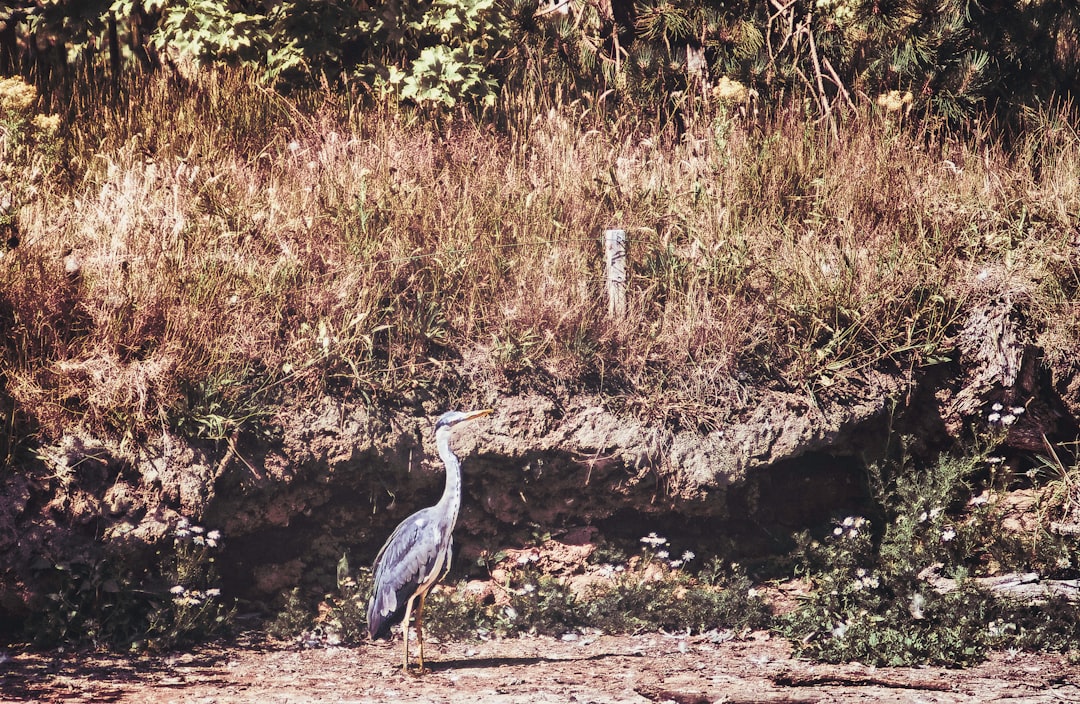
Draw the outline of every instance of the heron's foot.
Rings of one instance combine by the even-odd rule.
[[[414,668],[407,667],[403,668],[404,673],[409,675],[413,677],[421,677],[432,672],[430,669],[421,665]]]

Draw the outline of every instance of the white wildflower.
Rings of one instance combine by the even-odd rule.
[[[215,541],[220,540],[221,536],[221,532],[218,530],[210,530],[206,535],[207,539],[213,540]]]
[[[205,593],[207,597],[214,598],[220,596],[221,590],[217,588],[211,588],[207,589]]]
[[[928,518],[928,516],[927,512],[923,511],[919,516],[918,518],[918,522],[921,523],[925,522]]]
[[[948,542],[952,540],[956,537],[956,532],[952,527],[948,527],[943,531],[942,536],[942,542]]]
[[[834,529],[833,534],[836,536],[840,536],[842,535],[844,531],[842,527],[838,526]]]
[[[1003,416],[1002,415],[1001,420],[1002,424],[1007,426],[1013,424],[1017,418],[1011,414],[1007,414]]]
[[[662,560],[667,559],[669,556],[669,552],[666,550],[659,550],[656,554],[657,557]]]
[[[992,423],[997,423],[1001,418],[1001,414],[995,412],[988,415],[988,421]]]
[[[651,532],[646,536],[641,538],[639,542],[655,547],[667,544],[668,540],[665,538],[658,536],[655,532]]]
[[[854,524],[854,517],[850,516],[849,516],[844,519],[843,524],[844,527],[852,527]]]
[[[922,619],[925,617],[923,609],[926,600],[921,593],[916,592],[911,598],[908,606],[910,615],[917,620]]]
[[[1022,406],[1014,406],[1009,409],[1014,416],[1018,416],[1023,414],[1027,410]]]
[[[991,407],[993,411],[999,411],[1003,410],[1003,405],[1000,403],[994,403]]]
[[[692,551],[686,550],[683,554],[681,559],[685,562],[689,562],[695,559],[696,555]]]
[[[180,595],[185,593],[186,589],[183,585],[176,585],[169,589],[169,592],[175,595]]]

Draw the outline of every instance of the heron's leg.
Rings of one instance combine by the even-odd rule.
[[[422,674],[424,670],[424,651],[422,625],[422,621],[424,602],[426,596],[426,592],[421,592],[418,596],[417,612],[416,619],[417,634],[419,642],[419,670]]]
[[[403,671],[408,672],[409,666],[409,659],[408,655],[409,645],[409,640],[410,618],[415,598],[415,594],[407,602],[404,618],[402,622],[403,628],[403,647],[404,651],[403,662]]]

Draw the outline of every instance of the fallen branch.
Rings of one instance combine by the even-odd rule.
[[[966,580],[980,588],[1000,597],[1011,599],[1026,605],[1040,606],[1054,600],[1063,598],[1071,602],[1080,602],[1080,580],[1044,580],[1036,573],[1013,573],[991,577],[977,578]],[[938,593],[946,594],[960,588],[960,581],[940,576],[941,563],[936,563],[919,573],[919,578],[927,583]]]
[[[635,688],[635,692],[645,698],[655,702],[674,702],[678,704],[710,704],[714,701],[721,701],[725,704],[817,704],[820,700],[816,698],[791,697],[784,695],[773,695],[766,693],[757,694],[751,698],[734,698],[725,695],[722,699],[716,699],[704,693],[683,692],[664,688],[643,685]]]
[[[808,687],[824,685],[834,685],[858,687],[876,686],[897,689],[908,689],[934,691],[950,691],[954,688],[951,682],[939,679],[919,679],[908,681],[893,677],[882,677],[860,674],[853,674],[849,675],[841,673],[834,674],[802,673],[783,672],[772,678],[773,682],[779,686],[794,687]]]

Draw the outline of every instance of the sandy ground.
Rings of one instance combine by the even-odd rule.
[[[654,634],[631,636],[582,636],[570,641],[541,637],[479,642],[428,643],[429,671],[423,676],[405,675],[399,669],[400,641],[315,649],[266,644],[201,647],[191,652],[161,657],[130,658],[82,654],[11,652],[2,657],[0,694],[5,702],[81,702],[219,704],[288,704],[394,702],[608,703],[613,702],[695,704],[710,702],[896,702],[941,703],[978,702],[1080,702],[1080,671],[1058,656],[999,653],[980,666],[964,670],[932,668],[871,668],[859,665],[824,665],[792,659],[787,642],[761,632],[744,641],[724,641],[714,635],[689,637]]]

